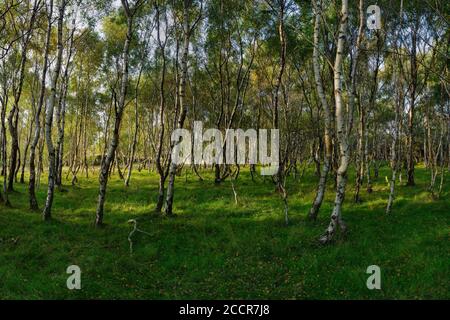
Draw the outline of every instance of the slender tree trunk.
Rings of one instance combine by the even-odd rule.
[[[398,143],[400,131],[401,113],[400,113],[403,108],[403,103],[404,99],[403,92],[403,85],[401,83],[397,85],[397,99],[395,109],[394,131],[394,135],[391,148],[391,166],[392,170],[391,177],[389,184],[390,191],[387,205],[386,210],[387,215],[391,212],[395,197],[395,184],[398,167],[398,156],[397,158],[398,149],[397,145]],[[399,82],[399,77],[398,73],[394,69],[394,83]]]
[[[423,123],[425,130],[424,129],[423,142],[423,152],[424,164],[425,168],[429,169],[429,163],[428,158],[429,154],[428,151],[429,149],[427,145],[427,129],[429,126],[428,112],[427,110],[426,112]]]
[[[62,92],[59,98],[57,117],[58,136],[56,152],[56,174],[55,183],[58,188],[62,188],[62,175],[63,165],[65,126],[66,100],[68,92],[70,75],[69,77],[72,56],[73,54],[74,48],[73,44],[74,40],[74,34],[76,29],[75,22],[75,16],[73,12],[73,16],[72,23],[72,27],[69,39],[68,55],[64,70],[64,74],[62,80]]]
[[[19,148],[18,123],[19,115],[19,104],[21,96],[25,74],[25,68],[27,60],[27,53],[28,45],[30,41],[36,18],[36,16],[39,10],[40,1],[35,0],[33,5],[32,14],[30,18],[28,29],[24,33],[22,43],[21,59],[20,63],[17,87],[14,90],[14,99],[13,106],[8,117],[8,122],[11,139],[11,144],[10,167],[8,179],[8,191],[14,191],[14,182],[17,165],[17,155]]]
[[[273,129],[279,129],[279,92],[281,87],[286,64],[286,50],[287,44],[284,23],[286,4],[284,0],[279,1],[278,26],[278,35],[280,42],[280,66],[276,81],[274,93],[273,112]],[[278,147],[279,161],[276,177],[277,188],[281,195],[284,205],[285,224],[288,225],[289,221],[288,214],[288,194],[286,188],[286,174],[284,166],[285,166],[285,159],[281,157],[281,147]],[[286,144],[286,152],[288,151],[288,144]]]
[[[38,149],[39,147],[38,154],[38,161],[37,180],[37,186],[39,190],[41,180],[41,176],[44,170],[43,165],[43,156],[45,139],[43,135],[40,137]],[[42,122],[45,122],[45,109],[47,108],[44,108],[44,116],[42,120]]]
[[[158,140],[158,147],[155,161],[157,170],[159,175],[159,186],[157,202],[155,212],[160,213],[162,209],[164,202],[165,182],[167,175],[167,170],[164,170],[161,160],[161,157],[163,148],[165,129],[165,121],[164,117],[165,109],[165,87],[166,65],[166,58],[165,47],[168,40],[161,41],[160,32],[160,11],[159,6],[156,6],[157,14],[157,37],[158,43],[161,53],[162,65],[160,87],[160,102],[159,115],[158,120],[160,124]],[[165,20],[166,28],[167,33],[167,19]]]
[[[436,167],[434,166],[433,155],[432,140],[432,136],[430,122],[430,114],[429,105],[426,103],[424,113],[424,157],[425,167],[430,169],[431,173],[430,192],[433,189],[435,180],[434,177],[434,170]],[[427,142],[428,139],[428,144]]]
[[[29,181],[29,193],[30,209],[34,211],[38,211],[38,204],[35,191],[36,185],[36,171],[35,164],[36,148],[39,143],[41,127],[40,120],[42,108],[44,103],[45,89],[45,83],[48,66],[48,57],[49,51],[52,22],[53,4],[53,0],[50,0],[49,6],[47,8],[47,24],[48,22],[47,30],[44,53],[43,62],[43,68],[42,72],[41,81],[40,93],[37,108],[35,114],[35,125],[34,134],[30,149],[30,161],[29,168],[30,172]]]
[[[58,132],[56,152],[56,159],[55,161],[56,165],[55,182],[56,186],[60,189],[62,188],[62,172],[63,166],[64,144],[65,117],[66,109],[66,99],[68,88],[68,84],[66,83],[68,80],[68,76],[64,75],[63,80],[64,84],[62,88],[62,91],[58,108],[60,110],[59,115],[58,126],[57,124]],[[68,66],[66,64],[66,69]]]
[[[7,161],[7,147],[6,124],[6,110],[8,101],[8,97],[6,88],[2,91],[3,96],[1,100],[1,105],[2,107],[0,115],[1,125],[0,130],[1,128],[1,140],[0,142],[1,146],[1,150],[2,168],[1,168],[3,175],[3,181],[2,185],[3,193],[2,198],[4,205],[11,206],[8,195],[7,182],[8,178]]]
[[[1,165],[0,172],[0,176],[3,176],[4,174],[3,166],[6,160],[6,157],[4,160],[3,155],[3,151],[4,147],[3,142],[3,133],[1,129],[2,127],[3,119],[1,116],[3,112],[3,99],[0,93],[0,155]],[[6,198],[4,198],[2,189],[4,188],[0,187],[0,204],[4,204]]]
[[[115,122],[112,137],[106,155],[101,164],[99,179],[99,192],[96,213],[95,227],[99,227],[103,225],[104,205],[106,195],[106,191],[110,167],[113,162],[119,142],[119,138],[120,126],[125,106],[125,101],[127,92],[128,84],[129,57],[130,45],[132,38],[133,13],[130,10],[127,0],[122,0],[122,4],[127,18],[127,33],[122,55],[123,56],[122,73],[119,101],[115,113]]]
[[[334,66],[334,88],[336,123],[336,130],[339,147],[340,157],[339,167],[337,173],[337,187],[334,206],[331,216],[331,221],[324,235],[320,238],[320,242],[327,243],[332,240],[338,225],[344,233],[346,228],[341,215],[342,205],[345,196],[345,192],[347,176],[347,170],[349,162],[349,149],[348,138],[346,130],[345,111],[342,99],[342,61],[344,57],[344,47],[346,36],[348,20],[348,0],[342,0],[340,23],[335,61]],[[362,22],[364,18],[360,17]]]
[[[18,183],[18,174],[20,170],[22,159],[21,155],[20,146],[18,146],[17,153],[18,158],[17,159],[17,163],[16,168],[14,174],[14,182],[17,183]],[[19,142],[20,140],[20,133],[19,135]],[[19,123],[16,123],[16,127],[18,124]]]
[[[366,149],[367,151],[367,124],[366,109],[359,99],[358,104],[359,117],[358,136],[357,165],[356,176],[356,188],[354,197],[354,201],[357,203],[361,202],[360,191],[365,171],[368,171],[367,164]],[[349,102],[351,114],[353,112],[353,108],[351,105],[355,103],[356,95],[357,71],[358,61],[363,34],[364,34],[362,29],[364,25],[363,16],[364,1],[360,0],[359,5],[360,22],[355,52],[352,63],[351,75],[350,92]],[[378,62],[379,52],[377,52],[377,60],[375,74],[378,72]],[[371,97],[373,97],[373,90],[372,93]],[[348,116],[352,119],[351,115]],[[378,33],[377,35],[377,41],[378,39]]]
[[[402,121],[401,114],[404,108],[404,100],[402,76],[401,72],[403,69],[402,61],[398,51],[398,47],[397,43],[400,30],[398,31],[393,44],[396,55],[396,63],[393,64],[393,81],[396,87],[397,95],[396,93],[397,100],[395,104],[394,134],[391,150],[391,169],[392,171],[389,186],[390,191],[388,201],[386,208],[386,212],[387,214],[391,213],[395,198],[395,184],[399,167],[400,169],[400,174],[399,178],[401,179],[401,167],[399,159],[401,159],[401,144],[398,143],[401,136]],[[403,0],[400,1],[399,24],[399,30],[402,28],[403,4]]]
[[[327,177],[331,166],[332,156],[332,137],[333,127],[332,114],[325,95],[320,71],[319,56],[319,42],[320,22],[322,10],[322,7],[317,7],[316,0],[313,0],[313,5],[315,12],[314,35],[313,64],[316,87],[317,93],[321,104],[324,111],[325,121],[324,141],[325,147],[324,161],[315,198],[309,213],[309,218],[315,220],[319,212],[325,193]]]
[[[138,102],[138,97],[140,78],[141,78],[142,66],[140,69],[138,78],[135,90],[135,128],[133,138],[129,160],[128,170],[127,175],[125,181],[125,186],[128,188],[131,177],[136,150],[139,130],[139,123]]]
[[[360,191],[363,181],[364,174],[365,170],[365,164],[366,164],[364,155],[365,145],[365,108],[362,103],[358,103],[359,116],[358,133],[357,155],[356,168],[356,180],[354,200],[356,204],[357,203],[361,202]]]
[[[183,44],[183,52],[181,64],[181,74],[179,92],[179,105],[181,112],[178,119],[177,128],[179,129],[183,128],[185,119],[188,111],[187,104],[185,100],[188,63],[188,58],[190,38],[192,30],[189,23],[189,13],[190,1],[184,0],[183,19],[183,31],[184,35]],[[177,164],[172,161],[170,165],[168,176],[169,177],[166,200],[165,214],[169,216],[173,215],[173,207],[174,189],[175,177],[177,169]],[[175,146],[172,146],[172,151]]]
[[[278,22],[278,35],[280,42],[280,68],[277,76],[274,93],[274,97],[273,124],[273,129],[279,129],[279,92],[282,84],[282,80],[285,69],[286,63],[286,46],[287,46],[285,30],[284,29],[284,22],[285,8],[286,4],[284,0],[279,1],[279,5],[280,3]],[[284,184],[283,180],[284,176],[284,163],[281,163],[281,148],[279,148],[279,157],[280,161],[277,173],[278,188],[283,194],[287,193],[283,186]]]
[[[371,170],[370,172],[372,161],[373,160],[369,155],[369,138],[368,127],[366,123],[366,127],[364,131],[364,160],[366,168],[365,167],[366,179],[366,183],[367,187],[366,188],[368,193],[371,193],[372,191]],[[376,147],[373,144],[372,148]]]
[[[431,128],[428,122],[427,132],[429,148],[429,160],[431,175],[431,179],[429,187],[429,190],[433,198],[439,198],[442,190],[444,174],[444,156],[443,151],[446,145],[445,140],[445,122],[437,117],[440,121],[438,122],[440,128],[439,137],[436,152],[434,152],[433,148]],[[440,185],[437,194],[435,192],[435,187],[436,179],[438,176],[440,172]],[[444,117],[444,107],[445,102],[441,101],[441,108],[442,117]],[[429,112],[429,108],[427,105],[427,115]]]
[[[414,25],[411,31],[411,46],[410,69],[411,81],[410,96],[410,100],[408,118],[408,135],[407,146],[408,150],[407,159],[407,173],[408,177],[407,186],[415,186],[414,173],[414,131],[413,133],[414,125],[414,117],[416,97],[417,81],[417,59],[416,55],[417,35],[419,24],[419,19],[416,15]]]
[[[8,177],[8,182],[7,186],[8,192],[14,191],[14,179],[17,162],[17,154],[19,146],[19,142],[17,128],[16,124],[19,123],[15,120],[18,119],[19,113],[18,107],[15,102],[10,112],[8,118],[8,122],[9,130],[11,137],[10,165]]]
[[[29,133],[28,133],[23,155],[23,162],[21,171],[20,182],[21,184],[25,183],[24,175],[25,173],[25,169],[27,161],[27,157],[28,151],[32,137],[33,129],[33,124],[31,121],[30,126]]]
[[[48,175],[48,185],[47,196],[44,209],[42,213],[43,220],[49,220],[51,217],[51,211],[53,202],[55,181],[56,164],[55,161],[55,151],[52,139],[53,116],[56,97],[57,84],[61,68],[63,48],[63,21],[66,4],[66,0],[61,0],[58,19],[57,50],[57,58],[50,89],[50,94],[46,111],[45,128],[45,135],[48,153],[48,160],[49,164]]]

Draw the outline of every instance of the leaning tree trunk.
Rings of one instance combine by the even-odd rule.
[[[322,243],[327,243],[331,241],[339,224],[339,226],[343,232],[347,229],[343,221],[341,213],[342,204],[344,199],[345,193],[347,175],[347,170],[349,162],[349,148],[344,105],[342,99],[342,61],[344,57],[344,46],[346,35],[348,20],[348,0],[342,0],[340,23],[334,68],[334,88],[336,123],[336,130],[339,147],[340,161],[337,173],[337,186],[334,207],[331,216],[331,221],[324,235],[318,240]]]
[[[50,94],[46,111],[45,128],[45,137],[47,146],[49,167],[48,172],[48,185],[47,196],[44,209],[42,213],[43,220],[49,220],[51,217],[51,211],[53,202],[55,181],[56,166],[55,159],[55,150],[52,139],[53,114],[56,97],[57,84],[61,68],[63,48],[63,22],[66,3],[66,0],[62,0],[60,4],[58,20],[57,49],[57,58],[50,89]]]
[[[28,27],[25,31],[23,35],[21,57],[18,79],[18,83],[16,88],[14,88],[14,98],[13,105],[8,117],[8,122],[11,139],[11,144],[10,167],[8,179],[8,190],[13,192],[13,188],[17,165],[17,155],[19,148],[18,123],[19,113],[19,104],[22,92],[25,73],[25,68],[27,60],[27,50],[29,45],[35,22],[38,11],[39,11],[40,1],[35,0],[34,3]]]
[[[324,110],[325,122],[324,140],[325,146],[325,154],[324,161],[315,198],[309,213],[309,218],[314,220],[316,219],[324,197],[328,173],[331,167],[332,155],[332,137],[333,127],[332,114],[330,109],[324,92],[321,74],[320,72],[319,55],[319,37],[321,13],[322,7],[317,8],[315,1],[317,0],[313,0],[313,6],[315,10],[314,37],[313,62],[314,74],[317,92],[321,105]]]
[[[36,149],[39,143],[41,127],[40,121],[41,113],[44,101],[45,93],[45,82],[48,66],[48,58],[52,25],[53,1],[54,0],[50,0],[47,14],[48,22],[43,61],[43,68],[42,72],[40,93],[37,108],[35,114],[35,123],[34,136],[30,148],[30,162],[29,167],[30,171],[29,176],[29,193],[30,209],[34,211],[38,211],[38,204],[35,191],[36,185],[36,169],[35,165]]]
[[[125,101],[128,85],[129,54],[130,48],[130,44],[132,37],[132,28],[133,16],[130,10],[127,0],[122,0],[122,4],[127,18],[127,33],[122,55],[123,55],[122,75],[120,93],[118,105],[115,114],[115,122],[111,140],[106,155],[102,160],[99,178],[99,192],[96,213],[95,227],[99,227],[103,225],[104,205],[106,195],[106,191],[109,173],[112,162],[113,163],[117,148],[119,144],[119,138],[120,126],[125,106]]]

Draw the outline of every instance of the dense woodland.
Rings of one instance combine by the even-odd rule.
[[[449,43],[449,2],[437,0],[413,1],[376,1],[381,10],[381,29],[367,27],[369,1],[302,0],[149,0],[93,1],[67,0],[0,0],[0,39],[1,175],[0,210],[17,205],[11,196],[20,185],[26,185],[29,210],[41,213],[43,220],[59,219],[53,208],[54,201],[83,178],[98,177],[98,201],[92,204],[92,222],[98,227],[108,221],[108,180],[119,175],[125,190],[137,182],[134,175],[158,175],[158,192],[146,194],[152,213],[168,216],[177,215],[177,193],[187,171],[207,189],[212,185],[233,190],[234,198],[238,203],[240,174],[250,172],[252,180],[263,179],[279,203],[279,218],[289,225],[292,194],[285,180],[300,181],[306,168],[314,168],[315,195],[306,213],[309,220],[325,215],[329,221],[315,237],[325,244],[348,230],[342,203],[363,203],[376,179],[385,179],[390,191],[383,197],[385,214],[396,215],[396,191],[403,184],[415,189],[417,166],[424,166],[427,173],[426,190],[435,202],[443,196],[450,162]],[[261,177],[256,165],[176,165],[171,160],[171,132],[179,127],[192,130],[194,121],[202,121],[205,128],[216,128],[224,132],[230,128],[280,129],[280,168],[273,177]],[[326,194],[334,197],[332,211],[320,209]],[[46,201],[40,201],[36,194],[46,189]],[[383,166],[389,172],[387,177],[378,175]],[[356,178],[348,179],[350,169]]]

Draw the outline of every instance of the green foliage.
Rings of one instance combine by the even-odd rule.
[[[317,179],[309,168],[300,182],[288,178],[290,226],[284,226],[281,200],[272,183],[259,177],[253,183],[247,170],[242,172],[236,184],[239,204],[235,205],[229,180],[218,186],[212,184],[212,173],[202,172],[209,179],[201,182],[189,171],[186,183],[184,175],[179,177],[175,206],[176,217],[168,219],[151,215],[157,192],[157,175],[134,171],[130,189],[125,189],[121,180],[114,176],[110,183],[106,211],[107,227],[95,230],[92,225],[97,188],[97,177],[81,178],[78,187],[65,187],[68,191],[55,195],[54,220],[43,224],[38,214],[28,212],[26,185],[17,185],[18,192],[10,195],[14,209],[0,208],[0,262],[0,296],[5,299],[67,299],[82,298],[167,299],[180,298],[239,299],[262,298],[285,299],[289,298],[324,299],[450,299],[450,293],[447,285],[449,252],[448,224],[449,189],[447,184],[440,200],[432,200],[426,191],[428,175],[424,169],[417,169],[417,187],[399,187],[392,215],[384,214],[388,191],[384,177],[391,171],[384,166],[374,186],[374,193],[362,195],[364,203],[356,205],[347,200],[344,206],[344,217],[351,230],[344,239],[339,237],[331,246],[319,246],[316,240],[329,220],[333,193],[328,193],[316,223],[305,220]],[[82,273],[82,290],[69,291],[66,287],[66,268],[73,264],[80,265]],[[382,274],[382,290],[369,291],[366,287],[366,268],[373,264],[380,265]],[[138,219],[138,227],[151,235],[134,234],[134,254],[130,255],[127,237],[132,228],[126,222],[131,218]],[[44,201],[45,185],[37,192],[40,203]],[[352,171],[348,181],[355,179]],[[351,200],[351,185],[347,197]]]

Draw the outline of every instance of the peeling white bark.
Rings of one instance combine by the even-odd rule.
[[[343,221],[341,213],[342,205],[345,195],[345,190],[347,177],[346,177],[349,160],[349,147],[346,126],[346,113],[342,97],[342,63],[344,56],[344,47],[346,36],[348,20],[348,0],[342,0],[340,23],[337,46],[336,56],[334,66],[334,88],[336,123],[337,139],[338,139],[340,158],[340,163],[337,172],[337,187],[333,211],[332,211],[330,223],[324,234],[319,240],[322,243],[327,243],[332,240],[338,225],[343,232],[347,229]]]

